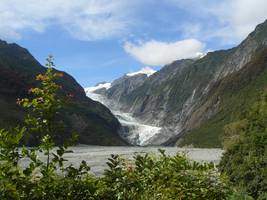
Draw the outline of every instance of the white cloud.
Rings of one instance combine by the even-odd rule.
[[[201,55],[204,49],[204,44],[199,41],[195,39],[186,39],[188,40],[183,40],[170,43],[162,42],[153,40],[146,42],[141,42],[138,44],[134,44],[130,42],[125,42],[124,47],[125,51],[142,63],[146,65],[153,66],[161,66],[172,62],[179,59],[192,58],[197,57]]]
[[[223,45],[229,44],[231,45],[236,44],[243,40],[248,34],[254,30],[257,25],[263,22],[267,19],[267,0],[204,0],[200,1],[192,0],[165,0],[168,2],[176,6],[178,9],[183,10],[190,14],[191,18],[190,20],[180,22],[177,29],[182,32],[185,37],[201,38],[201,41],[206,41],[211,40],[215,38],[218,39],[217,42]]]
[[[133,3],[127,3],[123,0],[44,0],[0,0],[0,37],[7,39],[18,39],[22,37],[22,32],[25,30],[31,30],[39,32],[43,32],[50,26],[54,25],[59,26],[69,32],[74,37],[81,40],[94,40],[112,37],[127,33],[128,27],[130,25],[128,7],[133,7]]]
[[[239,41],[245,38],[248,34],[254,30],[255,26],[267,19],[267,0],[228,0],[223,2],[217,7],[213,7],[211,10],[214,15],[217,16],[220,21],[224,26],[219,29],[216,34],[220,36],[226,40],[233,41]]]
[[[51,26],[57,26],[66,31],[72,36],[81,40],[93,40],[130,35],[138,35],[145,28],[153,26],[154,21],[145,16],[149,14],[151,6],[160,4],[155,4],[156,0],[53,0],[0,0],[0,38],[7,39],[20,39],[26,31],[44,32]],[[175,0],[163,0],[163,5],[167,2],[170,6],[176,5],[178,9],[186,11],[189,16],[185,20],[181,18],[177,24],[179,31],[184,32],[184,38],[196,38],[202,41],[215,38],[219,38],[219,42],[223,43],[227,42],[231,44],[239,42],[246,37],[246,35],[254,29],[256,25],[264,21],[267,17],[267,0]],[[165,21],[178,21],[172,19],[170,15],[163,15]],[[158,27],[158,31],[166,31],[166,27]]]

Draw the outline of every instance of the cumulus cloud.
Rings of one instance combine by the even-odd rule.
[[[0,0],[0,37],[10,39],[21,39],[23,30],[31,30],[39,32],[43,32],[50,26],[56,25],[69,32],[74,37],[81,40],[94,40],[118,36],[126,32],[130,23],[127,11],[121,12],[121,10],[127,10],[128,6],[132,6],[133,3],[127,3],[123,0],[44,0]]]
[[[147,42],[141,42],[136,44],[129,42],[125,42],[124,47],[125,51],[142,63],[146,65],[153,66],[161,66],[172,62],[179,59],[192,58],[197,57],[201,55],[204,49],[204,44],[199,41],[195,39],[186,39],[188,40],[183,40],[169,43],[152,40]]]
[[[166,0],[174,5],[179,9],[184,10],[190,14],[191,19],[186,22],[181,22],[182,24],[177,29],[183,33],[185,37],[201,38],[201,40],[208,40],[216,38],[220,40],[217,41],[224,44],[235,44],[239,42],[245,38],[249,33],[253,31],[257,24],[264,22],[267,18],[267,0],[223,0],[219,1],[209,0],[202,1],[188,0]]]
[[[221,5],[212,9],[213,14],[218,17],[221,23],[226,25],[219,30],[218,30],[217,34],[221,36],[226,39],[242,40],[254,29],[256,25],[262,22],[267,19],[267,0],[228,0],[221,3]]]

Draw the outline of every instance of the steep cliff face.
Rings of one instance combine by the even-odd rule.
[[[236,47],[231,49],[212,52],[200,59],[196,60],[181,60],[164,67],[159,71],[149,77],[147,77],[141,85],[125,91],[117,88],[121,88],[125,82],[121,82],[119,86],[113,87],[107,90],[106,94],[110,92],[123,91],[121,95],[115,97],[107,95],[107,97],[119,102],[123,111],[131,113],[138,119],[147,124],[162,127],[160,132],[159,132],[149,139],[149,144],[171,144],[184,135],[189,131],[197,130],[201,126],[221,112],[222,107],[231,97],[223,97],[224,91],[229,87],[235,84],[235,80],[242,80],[244,79],[251,80],[246,82],[242,81],[242,85],[232,95],[239,92],[244,87],[254,81],[255,78],[261,75],[264,71],[263,69],[258,73],[246,73],[242,70],[255,71],[253,62],[263,63],[259,66],[265,68],[264,53],[267,47],[267,21],[258,26],[241,44]],[[214,146],[219,146],[219,136],[214,133]],[[203,135],[210,135],[209,131],[203,133]],[[225,81],[230,79],[233,80],[226,84]],[[230,78],[234,76],[240,77],[238,79]],[[222,129],[223,123],[217,125]],[[221,83],[225,85],[223,91]],[[232,104],[233,108],[239,104]],[[190,144],[187,141],[183,144]]]
[[[209,147],[220,146],[223,133],[223,129],[225,125],[233,121],[240,119],[245,111],[256,101],[260,98],[262,91],[267,89],[267,48],[263,48],[256,52],[252,60],[241,69],[225,77],[219,81],[211,88],[207,98],[203,104],[192,114],[192,116],[188,122],[188,127],[193,127],[177,142],[177,144],[183,146],[192,144],[197,147]],[[206,115],[202,113],[207,113],[211,114],[211,118],[205,119]],[[216,105],[216,109],[214,109],[214,105]]]
[[[29,88],[36,86],[35,75],[45,72],[46,68],[41,65],[27,50],[15,44],[10,44],[0,40],[0,127],[3,128],[3,127],[7,128],[21,123],[24,115],[24,111],[16,105],[16,99],[19,98],[27,97]],[[110,111],[105,106],[86,97],[84,90],[75,80],[75,79],[63,71],[63,76],[59,83],[63,87],[62,91],[66,94],[71,94],[74,98],[64,110],[64,120],[69,130],[77,131],[80,135],[79,143],[91,144],[114,145],[122,145],[126,143],[118,136],[118,131],[120,128],[120,124]],[[64,133],[63,137],[67,135],[69,133]]]
[[[128,95],[134,90],[143,84],[148,75],[145,74],[138,74],[131,76],[125,75],[122,77],[112,82],[111,87],[111,88],[107,90],[106,94],[108,98],[115,99],[118,101],[121,101],[124,97]]]
[[[223,131],[223,126],[236,118],[250,106],[256,100],[260,93],[267,85],[266,71],[267,63],[267,20],[264,23],[257,26],[254,32],[252,32],[238,47],[228,50],[229,54],[224,61],[215,72],[212,78],[207,85],[207,94],[202,96],[199,104],[186,121],[184,130],[194,132],[190,134],[186,134],[181,144],[186,145],[192,144],[196,146],[220,146],[221,142],[220,141]],[[199,137],[199,143],[196,139],[191,140],[187,138],[196,138]]]

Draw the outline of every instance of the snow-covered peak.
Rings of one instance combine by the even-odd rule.
[[[145,74],[149,77],[150,76],[156,72],[155,70],[149,67],[145,67],[140,70],[139,71],[126,74],[128,76],[134,76],[138,74]]]
[[[99,89],[104,89],[108,90],[111,86],[111,83],[101,83],[99,84],[98,84],[95,86],[85,88],[85,92],[88,93],[89,92],[93,92]]]
[[[207,53],[199,52],[196,53],[196,58],[199,58],[200,59],[204,57],[204,55],[205,57]]]

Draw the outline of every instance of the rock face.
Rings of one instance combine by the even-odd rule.
[[[112,87],[108,89],[106,93],[106,96],[111,99],[115,99],[119,101],[123,100],[124,97],[128,95],[137,88],[142,85],[147,77],[145,74],[136,74],[138,75],[130,76],[124,75],[124,76],[112,82],[111,86]]]
[[[113,145],[123,145],[127,144],[118,136],[118,131],[120,128],[120,124],[108,108],[99,103],[92,100],[87,97],[82,87],[69,74],[62,72],[63,76],[59,83],[62,87],[65,94],[70,94],[74,97],[71,102],[64,110],[63,119],[69,130],[76,131],[80,134],[79,142],[84,144]],[[16,105],[16,99],[19,98],[27,97],[29,88],[36,86],[35,75],[45,72],[46,68],[41,65],[27,50],[15,44],[10,44],[0,40],[0,128],[7,128],[11,126],[15,126],[21,123],[24,115],[24,111]],[[28,144],[30,145],[34,145],[34,140]],[[63,139],[68,133],[63,133]]]
[[[265,73],[266,67],[267,31],[267,20],[264,23],[257,26],[255,30],[239,45],[231,49],[212,52],[197,60],[180,60],[164,67],[159,71],[148,77],[147,76],[135,75],[131,77],[123,77],[115,81],[111,85],[103,94],[107,98],[118,103],[121,111],[131,113],[133,117],[145,124],[153,126],[161,127],[160,131],[156,133],[146,141],[146,144],[156,145],[161,144],[173,144],[182,137],[186,138],[189,132],[195,132],[223,111],[225,115],[211,126],[206,126],[206,131],[201,132],[203,137],[213,135],[214,142],[213,146],[220,146],[219,135],[212,133],[212,128],[216,126],[220,128],[220,132],[231,114],[231,109],[225,112],[225,108],[229,105],[231,95],[237,95],[242,92],[242,88],[247,87],[259,78]],[[267,82],[263,80],[255,89],[259,91],[266,86]],[[241,80],[246,79],[233,91],[231,87],[236,86],[235,80]],[[234,108],[240,108],[239,104],[236,102],[231,105]],[[195,145],[198,141],[194,140],[191,144]],[[243,104],[248,106],[248,100]],[[236,109],[236,113],[243,111]],[[224,95],[229,92],[229,97]],[[210,137],[206,137],[208,141]]]

